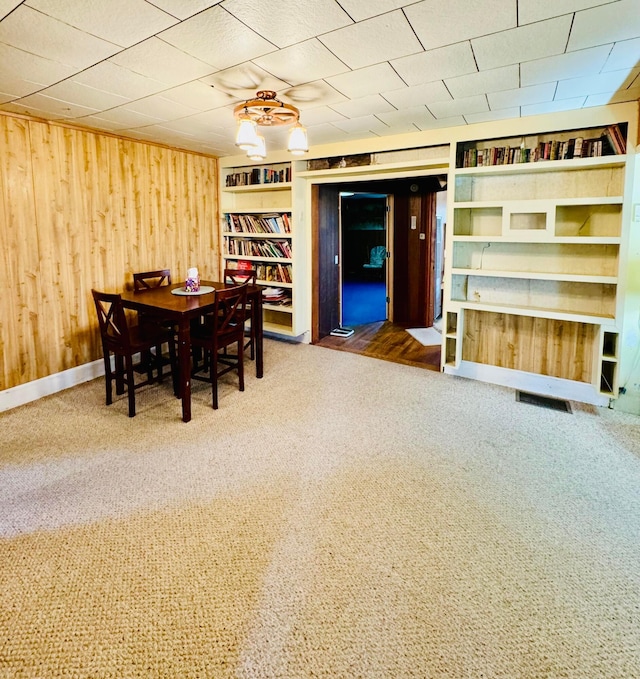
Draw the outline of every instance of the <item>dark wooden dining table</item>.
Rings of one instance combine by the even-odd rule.
[[[202,294],[179,295],[172,293],[173,289],[183,288],[185,284],[181,283],[140,291],[127,290],[121,293],[122,301],[125,308],[152,314],[156,318],[174,322],[178,329],[179,394],[182,400],[182,418],[185,423],[191,420],[191,338],[190,334],[191,320],[199,317],[213,310],[215,297],[215,291]],[[255,353],[256,377],[263,378],[263,334],[262,287],[250,284],[247,290],[247,298],[251,303],[251,322],[255,330]],[[201,287],[206,286],[216,289],[223,289],[230,286],[222,282],[201,281]]]

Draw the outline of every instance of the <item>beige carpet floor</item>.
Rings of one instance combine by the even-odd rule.
[[[280,678],[631,679],[640,677],[640,418],[574,403],[573,415],[517,402],[512,390],[319,347],[267,341],[265,378],[257,380],[250,364],[246,392],[238,392],[231,376],[220,388],[220,410],[212,411],[208,384],[194,383],[193,421],[185,425],[168,383],[138,392],[138,416],[129,420],[124,397],[106,408],[102,378],[0,415],[0,678]]]

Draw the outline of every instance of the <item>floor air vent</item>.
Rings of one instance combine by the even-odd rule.
[[[550,409],[557,410],[564,412],[573,413],[569,402],[561,399],[557,399],[527,392],[517,391],[516,396],[517,401]]]

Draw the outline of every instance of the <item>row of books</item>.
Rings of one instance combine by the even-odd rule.
[[[456,166],[461,168],[502,165],[581,158],[615,155],[626,153],[626,144],[625,137],[619,125],[615,124],[606,127],[603,133],[599,137],[587,138],[579,136],[565,140],[550,140],[541,142],[534,147],[516,146],[501,146],[484,148],[466,147],[458,156]]]
[[[279,263],[275,264],[257,264],[253,262],[245,260],[239,260],[236,262],[229,262],[227,267],[238,269],[256,269],[257,280],[271,282],[292,283],[292,265]]]
[[[226,218],[229,232],[246,233],[291,233],[290,220],[290,215],[286,213],[268,214],[260,215],[227,213]]]
[[[289,166],[280,169],[264,168],[254,168],[250,170],[230,174],[226,176],[226,186],[231,187],[251,185],[281,183],[291,182],[291,167]]]
[[[226,237],[227,254],[236,255],[264,257],[292,258],[292,253],[290,243],[286,241],[264,240],[244,240],[231,237]]]

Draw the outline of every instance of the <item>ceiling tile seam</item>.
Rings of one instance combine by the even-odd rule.
[[[567,54],[568,52],[568,48],[576,16],[576,12],[574,12],[571,21],[567,35],[565,46],[564,51],[563,49],[563,54]]]
[[[346,14],[353,23],[354,24],[358,23],[345,8],[339,0],[334,0],[335,4]]]
[[[423,43],[420,39],[416,31],[408,17],[405,12],[404,6],[400,9],[404,18],[419,44],[422,48],[425,53],[427,51]]]

